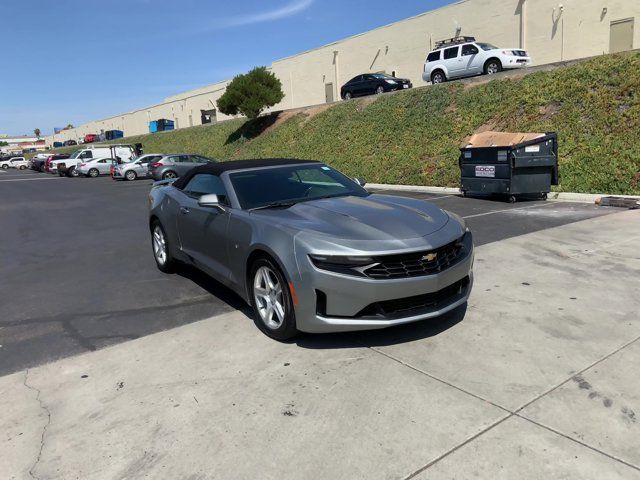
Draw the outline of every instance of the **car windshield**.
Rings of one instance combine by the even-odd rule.
[[[78,157],[82,151],[83,150],[79,150],[75,152],[68,158],[74,159]]]
[[[476,44],[485,51],[492,50],[499,48],[489,43],[487,43],[477,42]]]
[[[365,197],[369,195],[366,190],[350,179],[339,172],[323,164],[277,167],[229,174],[230,179],[241,207],[246,210],[253,209],[287,207],[296,203],[325,198],[343,196],[352,196]]]

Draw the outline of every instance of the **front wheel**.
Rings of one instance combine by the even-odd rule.
[[[2,167],[5,171],[6,170],[8,169],[8,165],[7,164],[3,164]]]
[[[485,66],[485,74],[490,75],[498,73],[502,70],[502,66],[499,60],[490,60]]]
[[[22,164],[19,168],[19,170],[24,170],[26,167],[23,165]]]
[[[384,87],[380,86],[379,85],[376,89],[375,93],[378,95],[379,95],[383,93],[384,93]]]
[[[71,177],[79,177],[80,174],[79,173],[76,168],[77,167],[71,167],[68,171],[68,175]]]
[[[294,337],[297,333],[294,309],[289,286],[279,268],[271,259],[261,258],[252,265],[250,278],[251,294],[251,301],[254,311],[254,320],[259,329],[268,336],[277,340],[286,340]]]
[[[344,100],[349,100],[353,97],[352,96],[351,92],[346,92],[344,95]]]

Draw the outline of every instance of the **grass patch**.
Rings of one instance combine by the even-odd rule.
[[[604,56],[554,71],[533,73],[518,79],[502,79],[472,86],[454,83],[382,96],[372,103],[369,99],[338,104],[309,118],[303,113],[274,124],[274,119],[234,120],[214,125],[189,128],[165,133],[125,138],[128,143],[142,142],[146,152],[184,152],[197,153],[221,159],[291,157],[323,160],[351,176],[364,176],[369,182],[445,186],[457,186],[459,177],[458,163],[459,147],[466,137],[479,130],[490,128],[503,131],[558,131],[561,182],[556,191],[603,192],[615,194],[640,194],[640,53]]]

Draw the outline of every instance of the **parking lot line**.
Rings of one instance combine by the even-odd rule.
[[[45,178],[39,177],[37,178],[29,178],[9,179],[4,179],[0,180],[0,182],[14,182],[25,181],[44,180],[56,180],[61,179],[66,177],[57,177]]]
[[[539,204],[521,207],[512,208],[508,209],[504,209],[487,212],[471,215],[465,216],[461,218],[467,219],[484,216],[499,213],[521,210],[539,207],[543,207],[553,205],[552,203],[545,203],[543,204]]]

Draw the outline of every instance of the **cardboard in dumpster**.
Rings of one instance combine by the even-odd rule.
[[[530,141],[545,136],[545,133],[503,132],[488,131],[472,135],[462,146],[464,148],[477,147],[475,148],[490,147],[510,147],[521,143]]]

